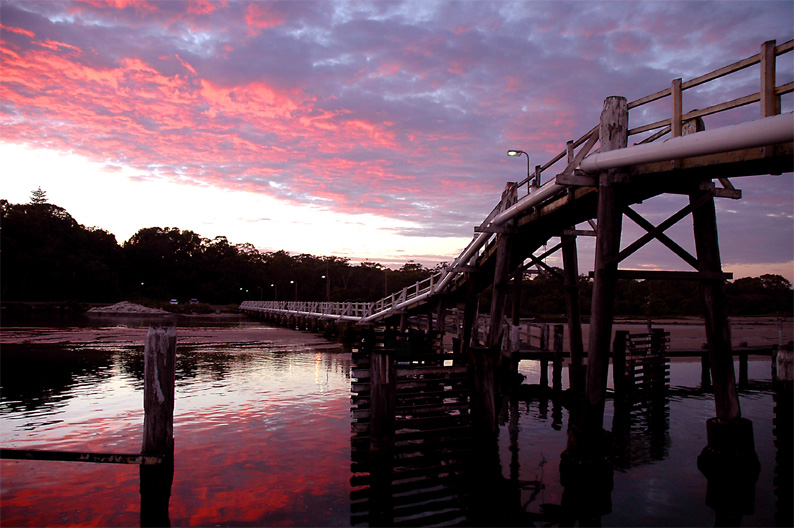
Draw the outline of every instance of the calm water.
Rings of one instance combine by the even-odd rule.
[[[350,353],[340,349],[290,347],[275,341],[254,345],[180,345],[177,352],[175,427],[175,465],[169,512],[172,526],[349,526],[351,522],[351,476]],[[0,446],[131,453],[140,451],[142,428],[142,346],[94,345],[3,345],[0,403]],[[706,443],[705,420],[714,415],[711,395],[677,389],[699,387],[699,362],[673,362],[671,370],[672,394],[659,406],[637,407],[619,469],[615,470],[610,512],[600,518],[604,526],[714,526],[716,512],[706,505],[706,480],[696,467],[696,458]],[[140,521],[139,468],[135,466],[2,460],[0,464],[0,518],[3,526],[138,526]],[[543,523],[557,524],[564,490],[559,478],[559,454],[565,449],[568,411],[552,402],[534,399],[514,402],[503,411],[498,444],[502,485],[508,489],[511,505]],[[774,526],[777,499],[773,482],[777,455],[773,435],[774,402],[768,358],[750,362],[751,389],[741,393],[742,414],[753,421],[756,447],[762,468],[754,489],[753,512],[742,516],[743,526]],[[521,362],[528,383],[538,383],[538,364]],[[605,427],[612,429],[612,408],[609,402]]]

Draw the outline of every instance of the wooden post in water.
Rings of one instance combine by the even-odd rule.
[[[141,499],[140,522],[141,526],[170,526],[169,513],[169,503],[174,472],[173,457],[174,444],[173,437],[173,420],[175,376],[176,330],[172,325],[167,327],[152,325],[147,334],[144,350],[144,422],[142,454],[163,457],[163,463],[155,465],[140,465],[140,491]]]
[[[562,391],[562,367],[563,359],[562,360],[563,347],[564,326],[560,324],[554,324],[554,335],[553,346],[554,352],[552,374],[552,387],[555,392],[559,392]]]
[[[370,513],[373,523],[379,525],[392,523],[393,512],[391,485],[392,481],[395,432],[396,384],[394,367],[390,351],[374,347],[375,332],[370,330],[365,333],[363,346],[370,356],[370,430],[371,482]]]
[[[568,235],[562,235],[562,254],[564,270],[567,322],[569,337],[570,358],[569,373],[569,385],[578,400],[583,396],[585,380],[583,343],[581,323],[581,313],[579,293],[578,259],[577,252],[576,236]]]
[[[692,211],[695,244],[699,271],[702,275],[700,283],[701,296],[703,301],[708,351],[715,402],[716,417],[708,420],[706,424],[708,443],[698,458],[698,466],[709,481],[709,485],[722,491],[707,494],[712,498],[706,500],[720,502],[716,497],[728,498],[730,486],[726,487],[724,483],[751,482],[753,486],[760,470],[760,466],[754,445],[752,422],[741,415],[733,364],[729,322],[727,314],[719,246],[715,206],[713,196],[710,192],[697,190],[690,193],[690,203],[703,203]]]
[[[618,264],[616,258],[619,252],[622,226],[622,214],[616,186],[621,174],[617,169],[611,169],[600,173],[599,178],[597,214],[597,231],[589,341],[589,350],[586,377],[585,399],[582,418],[584,430],[594,432],[602,430],[607,379]],[[628,117],[627,100],[623,97],[612,96],[605,100],[600,122],[599,135],[602,152],[627,147]]]
[[[438,300],[437,311],[437,331],[439,332],[439,336],[442,348],[443,349],[444,338],[446,331],[446,311],[447,302],[446,295],[441,295]]]
[[[616,331],[613,346],[613,384],[615,392],[616,400],[625,396],[628,389],[626,385],[626,344],[628,335],[628,331]]]
[[[146,338],[144,353],[144,423],[142,453],[146,455],[154,455],[163,456],[173,452],[173,420],[175,375],[176,329],[172,326],[167,327],[151,325]]]
[[[700,288],[703,302],[709,360],[713,383],[717,419],[723,422],[728,422],[741,417],[733,364],[729,322],[727,315],[723,279],[717,276],[722,273],[717,227],[716,214],[713,195],[692,212],[695,243],[700,273],[713,275],[713,277],[701,279]],[[698,202],[706,191],[697,191],[690,194],[690,203]]]

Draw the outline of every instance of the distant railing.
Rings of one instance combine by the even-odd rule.
[[[500,200],[481,225],[476,228],[474,237],[453,263],[432,276],[373,303],[318,303],[304,302],[246,301],[241,306],[242,310],[286,312],[368,323],[398,313],[402,310],[443,292],[456,276],[476,266],[482,252],[494,242],[500,226],[531,207],[536,207],[557,197],[571,186],[564,182],[574,174],[586,157],[598,153],[599,149],[594,149],[599,139],[599,127],[595,126],[576,140],[568,141],[565,149],[544,164],[535,166],[534,173],[516,183],[509,183]],[[627,134],[634,135],[657,130],[653,134],[638,143],[645,145],[669,134],[673,137],[682,136],[683,124],[701,117],[759,102],[761,106],[760,117],[768,117],[779,113],[779,96],[794,92],[794,81],[779,86],[775,84],[776,57],[794,50],[794,39],[776,46],[774,41],[764,42],[759,53],[732,64],[685,82],[680,79],[672,80],[671,87],[627,103],[630,110],[670,96],[672,111],[670,117],[630,129]],[[743,70],[760,63],[760,91],[755,93],[686,113],[682,112],[682,92]],[[544,184],[540,185],[543,172],[548,170],[565,157],[566,167]],[[516,201],[519,189],[527,185],[527,194]]]

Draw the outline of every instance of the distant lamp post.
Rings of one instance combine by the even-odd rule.
[[[275,283],[271,283],[271,287],[275,288],[274,289],[274,301],[277,301],[277,286]]]
[[[297,303],[297,290],[298,288],[297,281],[291,280],[290,283],[295,285],[295,297],[294,299]]]
[[[521,155],[525,155],[527,159],[527,181],[529,182],[531,177],[530,162],[530,158],[529,154],[522,150],[514,150],[512,149],[507,151],[507,155],[511,157],[516,157]],[[539,178],[536,178],[534,183],[532,185],[539,188]]]
[[[330,276],[328,275],[322,275],[322,277],[321,278],[326,280],[326,302],[330,302]]]

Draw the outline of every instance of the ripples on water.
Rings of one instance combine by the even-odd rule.
[[[177,355],[175,419],[175,469],[169,512],[172,525],[343,526],[351,524],[350,354],[343,351],[260,343],[242,344],[223,346],[209,344],[179,345]],[[0,398],[0,446],[133,453],[140,451],[143,416],[142,389],[143,367],[142,346],[3,345],[2,352],[2,391]],[[714,525],[714,511],[705,505],[705,479],[697,469],[695,459],[705,445],[705,421],[714,414],[712,395],[673,391],[660,408],[638,407],[633,416],[624,457],[614,475],[611,512],[600,520],[605,525]],[[0,517],[4,526],[28,525],[138,526],[140,513],[139,470],[137,466],[3,460],[0,465],[2,471]],[[513,403],[502,415],[498,445],[503,478],[513,484],[522,511],[552,520],[565,491],[559,479],[559,458],[567,443],[568,411],[549,400],[532,399]],[[772,432],[773,402],[769,389],[742,392],[742,413],[753,420],[756,446],[762,465],[755,496],[755,514],[744,516],[744,526],[774,525],[775,497],[772,483],[776,454]],[[672,388],[697,388],[700,382],[699,363],[673,362],[671,370]],[[770,380],[769,360],[751,361],[750,380]],[[538,383],[538,364],[525,362],[520,365],[528,383]],[[605,428],[612,426],[612,405],[608,402]]]
[[[288,347],[275,342],[272,346],[178,346],[175,413],[175,474],[169,514],[173,525],[250,524],[344,525],[348,523],[349,419],[349,353]],[[142,400],[143,372],[142,347],[74,348],[67,346],[3,345],[0,446],[7,447],[134,453],[140,450],[143,417]],[[55,462],[2,461],[2,522],[3,526],[83,524],[101,526],[138,525],[140,505],[138,467]]]

